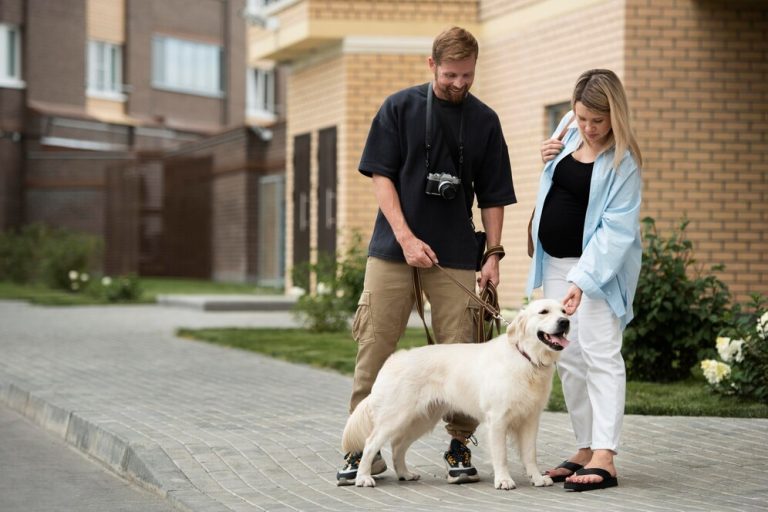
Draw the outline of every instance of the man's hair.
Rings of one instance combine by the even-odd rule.
[[[468,31],[459,27],[452,27],[439,34],[434,40],[432,50],[432,59],[438,66],[445,60],[459,61],[472,57],[477,58],[479,53],[479,49],[477,41],[473,35]]]

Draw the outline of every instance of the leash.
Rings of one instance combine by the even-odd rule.
[[[443,273],[481,307],[474,317],[474,321],[476,329],[476,342],[484,342],[494,338],[494,328],[497,333],[501,335],[501,323],[509,325],[508,321],[501,317],[497,289],[489,280],[480,296],[468,288],[451,275],[447,270],[438,264],[433,262],[434,266]],[[417,311],[421,318],[427,336],[428,344],[435,344],[425,320],[424,313],[424,295],[419,268],[413,267],[413,280]],[[481,267],[490,256],[498,254],[500,260],[505,254],[503,246],[499,245],[488,249],[482,258]],[[487,322],[489,329],[484,328]]]

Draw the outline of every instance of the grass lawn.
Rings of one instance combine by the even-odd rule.
[[[256,352],[288,361],[331,369],[350,376],[353,371],[357,347],[349,333],[312,333],[302,329],[250,329],[219,328],[194,330],[180,329],[177,333],[183,337]],[[668,384],[641,382],[628,382],[627,391],[626,414],[743,417],[768,418],[768,405],[752,402],[741,401],[732,397],[725,397],[714,394],[707,387],[704,380],[692,380]],[[408,329],[399,344],[400,349],[425,345],[424,333],[421,329]],[[548,411],[566,411],[559,379],[555,376]]]
[[[235,283],[224,283],[194,279],[142,277],[139,280],[141,284],[142,294],[141,298],[133,303],[152,303],[156,301],[156,296],[162,294],[274,294],[283,293],[280,289],[257,287],[251,284]],[[0,280],[0,299],[12,299],[25,300],[35,304],[57,306],[110,304],[106,300],[83,293],[72,293],[62,290],[55,290],[40,284],[29,284],[21,285]]]

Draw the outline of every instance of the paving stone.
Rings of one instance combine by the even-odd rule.
[[[429,511],[618,510],[637,511],[768,510],[768,485],[761,469],[768,464],[768,419],[626,416],[622,449],[618,458],[619,488],[584,494],[564,492],[560,484],[550,488],[531,488],[514,451],[510,449],[510,465],[518,489],[505,492],[493,489],[491,469],[482,430],[478,432],[481,445],[472,451],[483,481],[475,485],[451,486],[445,483],[441,456],[448,442],[441,426],[414,445],[408,455],[409,464],[423,476],[419,482],[398,482],[391,470],[384,474],[375,490],[335,486],[335,473],[342,462],[340,437],[346,418],[351,379],[334,373],[175,337],[177,327],[247,327],[295,325],[289,312],[210,312],[155,306],[49,308],[0,301],[0,400],[130,478],[140,479],[166,496],[175,507],[196,512],[221,512],[323,510]],[[567,414],[544,412],[539,437],[539,461],[543,470],[571,454],[572,435]]]

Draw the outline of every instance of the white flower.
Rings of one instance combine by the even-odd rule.
[[[85,272],[80,275],[80,278],[82,282],[87,282],[89,279],[89,275]]]
[[[77,271],[73,270],[70,270],[68,274],[70,280],[73,281],[77,280],[79,276],[79,274]]]
[[[104,276],[101,280],[102,287],[103,286],[107,287],[110,286],[112,283],[112,279],[108,276]]]
[[[768,310],[757,320],[757,331],[762,339],[766,339],[768,336]]]
[[[296,286],[294,286],[288,291],[288,295],[292,297],[296,297],[297,298],[302,296],[306,293],[304,289],[300,287]]]
[[[710,384],[719,384],[721,381],[730,377],[731,370],[730,366],[724,363],[710,359],[701,361],[700,365],[705,377]]]
[[[343,298],[345,294],[345,291],[342,289],[338,289],[336,292],[336,297],[339,298]]]
[[[70,284],[72,290],[75,291],[79,290],[79,283],[76,281],[71,282],[71,286]]]
[[[331,292],[331,288],[326,283],[320,282],[317,285],[317,294],[322,296],[323,295],[327,295]]]
[[[745,343],[745,340],[732,340],[730,348],[730,353],[733,357],[736,362],[742,362],[744,358],[742,349]]]
[[[718,337],[716,340],[716,346],[718,353],[723,361],[728,362],[734,360],[737,362],[743,362],[743,355],[742,348],[744,344],[744,340],[732,340],[726,337]]]

